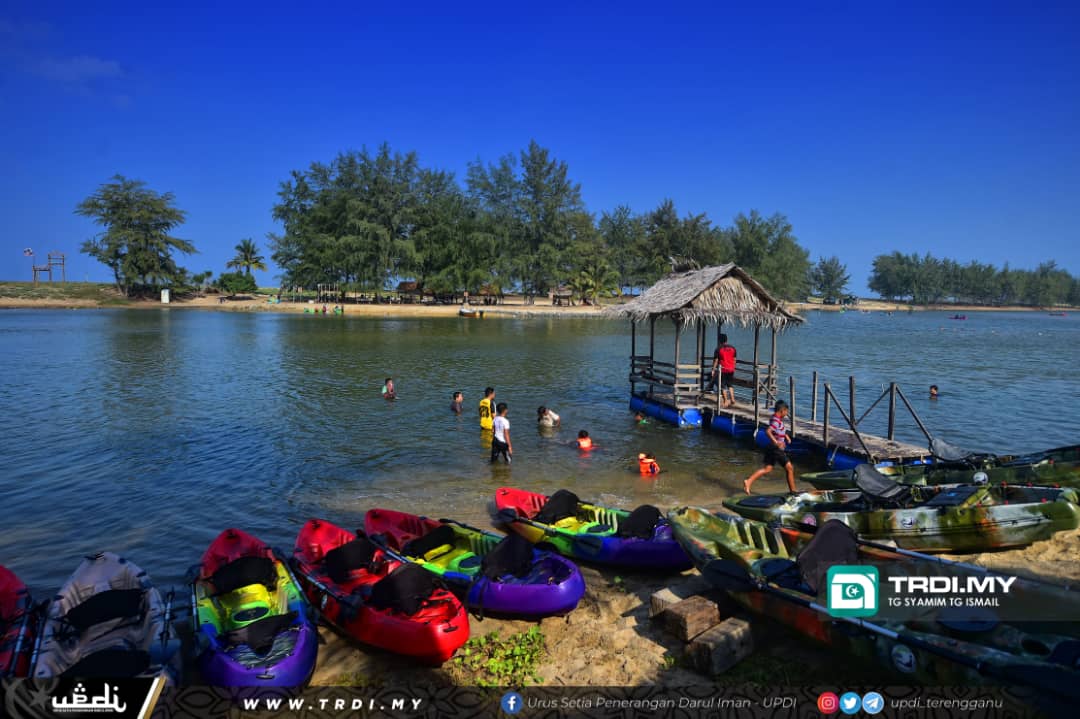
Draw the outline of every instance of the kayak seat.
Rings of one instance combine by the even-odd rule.
[[[879,505],[888,506],[900,506],[911,500],[911,492],[910,487],[886,476],[878,472],[876,468],[869,464],[861,464],[855,467],[855,481],[856,485],[866,498]]]
[[[275,586],[277,576],[273,560],[265,556],[246,556],[235,560],[219,568],[210,578],[213,585],[218,594],[226,594],[240,588],[254,584],[261,584],[271,588]]]
[[[587,525],[585,529],[586,533],[599,534],[610,532],[612,528],[609,524],[595,523],[593,524]]]
[[[783,503],[786,499],[786,497],[770,495],[755,495],[744,498],[738,502],[739,506],[751,508],[768,508],[776,506]]]
[[[758,566],[760,572],[765,579],[781,587],[807,594],[814,594],[813,590],[803,582],[797,563],[793,560],[784,558],[774,558],[763,560]]]
[[[626,538],[634,537],[644,539],[650,539],[653,535],[656,527],[662,516],[660,510],[651,505],[643,505],[634,509],[620,525],[618,529],[618,536]]]
[[[518,534],[510,534],[503,539],[489,552],[480,561],[481,573],[490,579],[496,579],[503,576],[510,575],[517,577],[525,577],[529,572],[533,563],[534,550],[533,545]]]
[[[559,520],[576,515],[580,501],[576,494],[564,489],[560,489],[553,493],[537,513],[533,519],[539,523],[552,524]]]
[[[956,507],[964,504],[983,488],[977,485],[959,485],[939,492],[935,495],[927,502],[922,506],[939,508]]]
[[[482,558],[475,554],[468,554],[456,562],[456,568],[459,570],[471,570],[480,567],[482,563]],[[520,535],[507,535],[519,537]]]
[[[404,544],[402,548],[402,553],[411,557],[421,557],[428,561],[451,551],[456,543],[456,535],[451,526],[444,524],[425,534]]]
[[[139,617],[143,612],[143,590],[139,588],[132,589],[113,589],[95,594],[67,612],[64,620],[80,634],[92,626],[112,620]]]
[[[327,552],[324,558],[324,565],[331,580],[339,584],[347,581],[351,572],[358,569],[370,569],[372,565],[377,549],[375,544],[365,537],[356,538]]]
[[[414,616],[437,588],[432,574],[414,563],[400,565],[372,586],[369,601],[371,605],[377,608],[397,610],[409,616]]]

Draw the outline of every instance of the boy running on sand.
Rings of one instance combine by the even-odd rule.
[[[744,490],[747,494],[751,494],[751,486],[759,478],[771,472],[776,465],[783,466],[786,471],[787,484],[790,492],[796,492],[793,466],[785,451],[789,441],[784,419],[788,413],[788,406],[783,400],[776,402],[774,414],[766,431],[771,443],[764,451],[763,466],[744,481]]]
[[[508,408],[506,403],[499,403],[496,408],[496,415],[493,421],[493,432],[491,458],[491,463],[495,463],[501,454],[508,464],[512,461],[512,448],[510,436],[510,425],[507,418]]]

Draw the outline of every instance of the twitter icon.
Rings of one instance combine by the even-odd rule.
[[[862,699],[862,709],[868,714],[875,715],[881,712],[884,707],[884,700],[881,694],[876,692],[867,692]]]
[[[859,694],[854,692],[845,692],[840,698],[840,709],[844,714],[851,715],[855,714],[859,711],[861,703],[861,698]]]

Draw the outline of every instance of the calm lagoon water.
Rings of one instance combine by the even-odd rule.
[[[583,497],[630,508],[645,501],[666,507],[682,503],[718,504],[758,463],[757,453],[725,437],[658,424],[636,427],[627,409],[629,328],[625,322],[581,319],[376,319],[176,310],[0,311],[0,485],[6,517],[0,539],[0,559],[40,593],[54,591],[84,555],[103,548],[121,552],[148,570],[159,584],[177,583],[220,529],[236,525],[287,550],[304,520],[317,515],[353,528],[369,507],[382,506],[485,523],[487,499],[503,483],[545,491],[567,486]],[[810,312],[807,324],[780,336],[779,363],[797,382],[800,412],[809,398],[810,373],[815,368],[846,397],[847,375],[857,376],[859,407],[867,407],[890,379],[898,381],[932,431],[961,446],[998,452],[1034,450],[1077,442],[1080,320],[1035,313],[975,313],[965,321],[947,320],[947,313],[879,314]],[[509,406],[516,460],[511,467],[489,465],[476,418],[476,404],[488,383]],[[665,471],[655,481],[644,480],[635,472],[638,451],[654,451]],[[563,428],[545,436],[535,426],[535,408],[544,403],[563,417]],[[586,457],[569,446],[579,429],[588,429],[600,449]],[[379,396],[383,378],[394,375],[400,399],[388,403]],[[448,411],[451,392],[465,392],[467,413],[459,418]],[[745,358],[751,354],[751,334],[731,329],[731,339]],[[929,383],[939,384],[943,396],[934,403],[925,396]],[[783,490],[779,471],[759,491]],[[900,429],[907,439],[919,439],[909,419]],[[657,347],[671,344],[665,332]]]

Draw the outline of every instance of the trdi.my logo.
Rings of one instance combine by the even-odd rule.
[[[878,597],[879,575],[877,567],[862,565],[837,565],[830,568],[827,573],[827,608],[831,615],[838,617],[871,617],[878,612]]]

